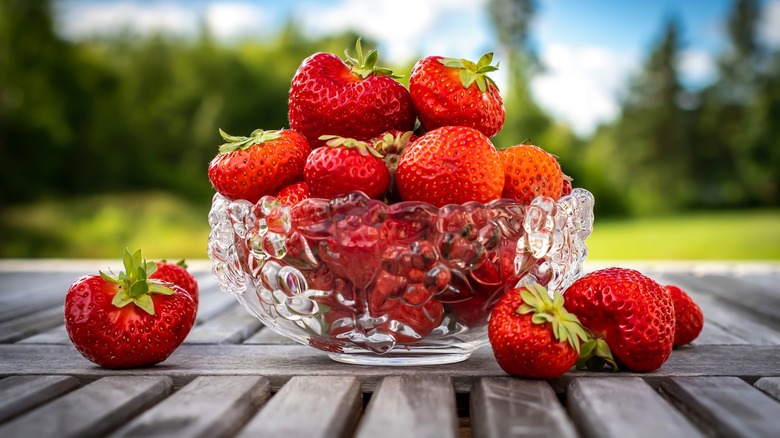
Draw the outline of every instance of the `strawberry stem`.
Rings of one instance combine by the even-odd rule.
[[[373,156],[382,159],[383,155],[367,142],[358,140],[351,138],[347,138],[334,135],[321,135],[318,139],[326,142],[327,147],[342,147],[350,149],[357,149],[360,154],[364,156],[372,155]]]
[[[493,58],[493,53],[489,52],[482,56],[477,63],[465,59],[453,58],[445,58],[439,59],[439,62],[445,66],[452,68],[459,69],[460,80],[464,88],[468,89],[472,85],[476,83],[479,89],[482,93],[487,92],[489,83],[498,90],[497,84],[486,74],[498,70],[498,62],[495,66],[491,65]]]
[[[113,305],[120,308],[132,303],[151,315],[155,314],[154,305],[150,296],[151,292],[170,296],[176,292],[156,281],[148,279],[157,269],[156,263],[146,261],[140,249],[131,254],[126,248],[123,258],[124,270],[115,275],[110,275],[100,271],[100,275],[104,280],[119,285],[118,290],[112,301]]]
[[[523,303],[516,311],[521,314],[533,313],[532,322],[538,324],[551,323],[555,338],[559,341],[569,343],[579,354],[581,343],[588,340],[588,336],[576,316],[567,311],[563,306],[564,302],[563,296],[557,291],[552,292],[552,297],[545,287],[535,282],[527,282],[520,293]]]
[[[257,129],[252,132],[249,137],[237,136],[233,136],[226,133],[221,129],[219,129],[219,133],[226,143],[219,146],[219,153],[229,153],[240,149],[245,150],[251,146],[256,144],[260,144],[281,138],[280,130],[271,130],[265,131],[261,129]]]
[[[357,57],[352,57],[347,48],[345,51],[346,63],[350,66],[353,73],[363,79],[373,75],[382,76],[387,76],[393,78],[400,78],[401,76],[395,75],[391,69],[379,67],[376,67],[376,63],[378,59],[378,54],[376,50],[371,50],[366,54],[363,53],[361,42],[361,38],[358,38],[356,42],[355,47],[357,53]]]

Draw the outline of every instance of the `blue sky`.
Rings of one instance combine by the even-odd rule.
[[[65,0],[59,4],[59,26],[63,34],[74,39],[127,26],[140,32],[163,30],[179,34],[194,34],[200,23],[206,23],[218,38],[229,41],[239,38],[262,38],[272,34],[292,15],[312,37],[352,29],[379,42],[380,57],[389,63],[432,54],[476,59],[484,52],[497,49],[486,7],[487,0],[174,0]],[[538,0],[538,11],[532,26],[533,42],[547,70],[532,81],[532,91],[539,102],[553,116],[573,126],[577,133],[588,136],[598,123],[614,118],[618,112],[618,100],[632,72],[636,71],[659,34],[666,19],[673,16],[682,24],[684,46],[680,66],[685,81],[691,88],[706,85],[714,76],[714,58],[725,43],[724,19],[731,7],[731,0],[642,0],[638,1],[578,0]],[[765,19],[761,26],[761,38],[776,47],[780,47],[780,0],[761,0]],[[500,70],[494,77],[500,86],[506,81]],[[502,94],[512,93],[502,86]]]

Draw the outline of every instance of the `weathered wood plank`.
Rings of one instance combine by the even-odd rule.
[[[486,378],[478,380],[470,394],[470,408],[472,432],[475,437],[493,437],[500,438],[513,436],[534,437],[548,437],[552,436],[564,438],[578,436],[572,423],[554,392],[547,382],[516,379],[508,378]]]
[[[457,392],[468,392],[477,379],[484,377],[503,377],[507,375],[498,367],[490,348],[481,348],[466,361],[450,365],[418,367],[390,367],[351,365],[335,362],[324,352],[302,345],[183,345],[167,360],[160,365],[138,370],[108,370],[95,366],[80,355],[72,345],[39,345],[5,344],[0,346],[0,376],[19,375],[71,375],[85,382],[109,375],[166,375],[172,377],[177,387],[190,382],[194,378],[205,375],[261,375],[269,379],[273,390],[277,390],[294,375],[355,375],[361,382],[364,392],[372,392],[384,376],[415,375],[428,376],[445,375],[452,378]],[[560,378],[549,381],[556,393],[562,393],[572,378],[594,376],[605,378],[633,376],[642,378],[656,388],[664,378],[671,376],[706,376],[731,375],[753,381],[761,377],[780,377],[780,364],[777,347],[745,346],[696,346],[675,350],[669,359],[659,370],[649,373],[596,373],[572,370]]]
[[[184,342],[187,344],[235,344],[241,342],[253,334],[262,327],[262,323],[256,318],[250,314],[237,302],[230,306],[227,310],[207,321],[194,327]]]
[[[20,340],[16,343],[23,344],[68,344],[71,342],[66,330],[65,325],[61,324],[53,328]]]
[[[356,433],[357,438],[390,437],[456,437],[458,433],[458,419],[456,410],[455,395],[450,377],[441,376],[418,376],[411,375],[386,377],[372,397]]]
[[[681,437],[691,437],[704,436],[681,413],[676,410],[648,385],[639,378],[633,377],[620,377],[616,378],[579,378],[572,381],[567,392],[567,401],[572,418],[585,437],[644,437],[651,438],[672,436]]]
[[[0,422],[5,421],[70,391],[79,385],[78,379],[68,376],[12,376],[0,380]]]
[[[777,437],[780,430],[780,403],[737,377],[680,377],[667,380],[661,384],[661,388],[670,398],[683,407],[684,411],[702,428],[706,430],[712,435],[728,437],[737,436],[766,437]]]
[[[697,345],[714,344],[732,345],[739,344],[762,345],[780,345],[780,330],[755,318],[754,314],[741,307],[704,292],[697,288],[688,288],[687,292],[701,308],[705,318],[705,323],[700,337],[695,341]],[[665,284],[675,284],[674,280],[665,275],[655,278]]]
[[[62,306],[50,308],[0,323],[0,343],[10,343],[43,332],[63,323],[64,319],[64,311]]]
[[[102,436],[124,423],[135,415],[164,397],[170,392],[172,385],[171,378],[145,376],[123,377],[114,376],[103,378],[46,404],[0,426],[0,437],[95,437]]]
[[[675,273],[664,275],[685,289],[689,289],[700,293],[710,294],[733,305],[741,308],[755,315],[760,316],[773,323],[776,327],[780,327],[780,294],[750,282],[744,281],[737,277],[731,277],[723,275],[712,275],[696,276],[688,274],[680,274]]]
[[[208,438],[233,436],[268,398],[270,394],[270,384],[265,378],[254,376],[211,376],[197,378],[189,384],[131,421],[111,436],[116,437],[175,437],[190,438],[201,437]]]
[[[773,291],[779,295],[780,295],[780,273],[754,273],[752,274],[745,274],[738,276],[742,280],[747,281]]]
[[[239,437],[271,436],[288,437],[298,436],[310,438],[351,436],[357,422],[362,405],[360,386],[358,380],[352,377],[336,376],[298,376],[292,378],[260,411],[239,433]]]
[[[771,396],[776,399],[780,401],[780,377],[765,377],[758,380],[755,384],[755,386]]]
[[[264,345],[268,344],[273,345],[295,345],[299,343],[290,338],[277,333],[268,327],[264,327],[244,341],[243,344],[257,344]]]
[[[201,323],[209,320],[217,316],[225,311],[236,302],[235,298],[225,293],[220,290],[216,281],[209,273],[208,276],[204,275],[195,276],[199,286],[199,305],[196,322]]]

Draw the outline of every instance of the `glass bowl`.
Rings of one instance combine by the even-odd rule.
[[[563,290],[581,275],[587,252],[585,241],[592,231],[594,198],[587,190],[577,188],[557,201],[539,196],[528,206],[504,199],[484,204],[474,202],[437,208],[426,203],[408,201],[388,205],[357,191],[332,200],[306,199],[290,207],[267,195],[255,204],[242,200],[232,201],[216,193],[209,215],[210,231],[208,249],[213,274],[222,290],[233,295],[251,313],[271,329],[298,342],[329,352],[330,358],[342,362],[381,365],[447,364],[467,359],[472,352],[488,343],[486,323],[491,309],[501,295],[528,275],[551,290]]]

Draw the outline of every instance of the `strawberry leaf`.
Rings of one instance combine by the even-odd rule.
[[[129,304],[133,301],[127,292],[122,290],[115,294],[112,300],[112,305],[118,308],[121,308]]]
[[[145,294],[138,297],[133,298],[132,302],[137,306],[151,315],[155,315],[154,302],[148,294]]]

